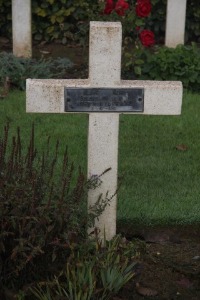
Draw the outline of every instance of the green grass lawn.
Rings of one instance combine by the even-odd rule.
[[[170,224],[188,224],[200,222],[200,181],[199,177],[200,167],[200,141],[199,137],[200,127],[200,95],[184,93],[182,116],[156,116],[122,115],[120,119],[119,158],[119,176],[125,175],[118,197],[118,220],[127,223],[152,225],[157,224],[161,225]],[[1,133],[6,120],[10,121],[11,132],[16,132],[16,126],[20,126],[23,139],[26,146],[33,120],[35,125],[36,144],[39,151],[43,148],[49,135],[52,139],[52,148],[58,138],[60,141],[62,154],[67,143],[71,160],[77,165],[81,165],[86,172],[87,164],[87,138],[88,116],[83,114],[52,114],[25,114],[25,92],[13,91],[7,98],[0,100],[0,123]],[[183,144],[189,148],[185,151],[177,150],[175,146]]]
[[[185,94],[183,99],[182,116],[138,116],[134,117],[129,115],[121,117],[119,158],[119,167],[120,173],[125,172],[125,179],[119,194],[119,207],[118,218],[129,221],[143,222],[147,224],[186,224],[200,222],[200,142],[199,138],[200,128],[200,95]],[[176,149],[176,145],[184,144],[188,147],[188,151],[181,151]]]

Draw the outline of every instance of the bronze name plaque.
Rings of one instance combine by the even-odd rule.
[[[143,112],[144,108],[144,88],[74,88],[64,87],[64,94],[65,112]]]

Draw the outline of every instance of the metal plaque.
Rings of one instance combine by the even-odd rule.
[[[144,108],[144,88],[73,88],[65,87],[64,92],[65,112],[143,112]]]

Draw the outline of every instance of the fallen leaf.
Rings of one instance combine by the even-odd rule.
[[[200,260],[200,256],[196,255],[198,256],[195,256],[191,259],[196,260]]]
[[[1,94],[0,95],[1,100],[2,99],[6,97],[8,95],[10,87],[10,80],[8,76],[6,76],[6,78],[3,84],[3,90]]]
[[[45,54],[50,54],[50,51],[40,50],[40,53],[44,54],[47,55]]]
[[[151,297],[159,295],[157,294],[159,293],[155,290],[151,288],[147,287],[145,287],[141,285],[138,283],[136,283],[136,290],[139,295],[144,296]]]
[[[184,288],[191,288],[193,284],[192,283],[189,279],[185,278],[183,278],[175,282],[178,284],[178,285]]]
[[[47,41],[41,41],[39,45],[39,46],[43,46],[47,44]]]
[[[167,233],[163,232],[145,232],[144,235],[144,240],[149,243],[164,243],[169,242],[169,235]]]
[[[12,300],[16,299],[17,294],[16,291],[15,291],[5,288],[4,290],[5,296],[7,300]]]
[[[9,39],[8,39],[4,37],[0,37],[0,43],[3,44],[8,44],[9,43]]]
[[[183,151],[184,151],[188,150],[188,146],[184,144],[180,144],[176,146],[176,150]]]

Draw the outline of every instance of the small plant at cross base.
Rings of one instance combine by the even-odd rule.
[[[65,270],[57,277],[56,277],[51,281],[38,283],[36,287],[32,288],[32,292],[38,300],[47,299],[52,300],[58,297],[58,299],[79,300],[107,300],[118,293],[123,286],[135,275],[135,269],[137,252],[137,248],[134,242],[127,242],[120,236],[116,236],[110,241],[105,241],[101,243],[97,240],[92,242],[88,242],[79,246],[72,246],[71,254],[67,262]]]

